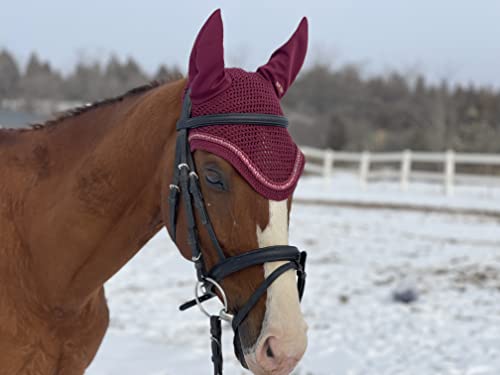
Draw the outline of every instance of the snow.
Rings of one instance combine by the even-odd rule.
[[[326,180],[320,177],[309,177],[301,179],[294,196],[298,199],[343,202],[349,202],[355,204],[378,204],[390,206],[397,205],[408,206],[414,208],[438,209],[443,208],[453,210],[473,210],[485,212],[500,213],[500,179],[494,180],[495,184],[486,185],[472,184],[456,184],[453,196],[445,196],[443,184],[413,181],[409,184],[408,191],[402,192],[399,184],[389,180],[370,181],[362,188],[358,176],[352,173],[344,172],[339,172],[334,174],[333,178]]]
[[[410,374],[495,375],[500,372],[500,219],[493,217],[444,213],[295,204],[292,211],[290,242],[309,252],[307,285],[302,307],[309,326],[309,347],[295,374],[306,375]],[[142,374],[146,375],[191,374],[211,374],[208,321],[196,308],[180,313],[177,306],[192,297],[195,277],[192,265],[183,259],[162,230],[106,286],[111,315],[110,328],[96,360],[87,371],[88,375]],[[368,199],[380,202],[421,202],[426,205],[497,209],[500,193],[493,188],[458,188],[453,198],[442,196],[434,187],[414,187],[402,194],[395,184],[369,184],[365,190],[355,187],[346,177],[331,181],[333,187],[326,187],[322,179],[305,178],[296,192],[299,198],[312,198],[357,200]],[[225,368],[227,374],[247,374],[233,356],[231,328],[226,325],[223,333]],[[392,302],[393,291],[405,284],[413,285],[419,293],[417,301],[408,305]]]

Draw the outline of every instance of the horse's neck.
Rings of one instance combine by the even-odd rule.
[[[137,96],[125,98],[122,102],[103,106],[71,118],[46,130],[46,142],[42,146],[46,160],[44,173],[40,174],[34,188],[26,196],[24,204],[25,238],[28,242],[33,262],[33,269],[43,286],[43,291],[53,303],[72,303],[79,304],[101,287],[103,283],[124,265],[163,225],[160,204],[162,175],[171,171],[175,133],[175,121],[180,111],[181,94],[184,83],[180,82],[169,85],[164,85]]]

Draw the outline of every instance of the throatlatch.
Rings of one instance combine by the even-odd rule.
[[[188,130],[204,126],[227,124],[250,124],[254,125],[288,127],[288,120],[282,116],[253,113],[233,113],[191,117],[191,103],[189,89],[185,94],[181,116],[177,123],[177,135],[173,177],[169,194],[169,223],[168,228],[172,239],[176,242],[176,232],[177,212],[180,194],[185,208],[187,221],[187,241],[191,249],[192,260],[195,266],[198,281],[195,288],[195,299],[187,302],[180,306],[181,311],[197,305],[210,318],[211,334],[212,359],[214,366],[214,375],[222,375],[223,364],[221,337],[221,319],[230,322],[234,331],[234,346],[236,355],[243,366],[247,367],[239,338],[238,329],[260,298],[278,277],[289,270],[296,269],[298,277],[297,285],[300,300],[303,296],[306,275],[305,270],[306,252],[300,251],[295,246],[273,246],[256,249],[237,256],[226,257],[218,241],[203,200],[198,177],[188,140]],[[237,312],[230,312],[226,295],[220,283],[225,278],[234,273],[252,266],[281,260],[287,262],[276,269],[261,283],[248,300]],[[195,208],[198,213],[201,223],[207,232],[219,258],[219,262],[211,270],[207,270],[202,255],[195,215]],[[203,307],[202,303],[214,297],[218,294],[222,299],[224,306],[218,315],[212,315]]]

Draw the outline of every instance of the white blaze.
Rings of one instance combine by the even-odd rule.
[[[289,344],[301,342],[300,338],[304,336],[304,332],[307,328],[300,309],[300,305],[296,283],[296,274],[295,270],[289,270],[276,279],[267,290],[266,311],[261,333],[259,339],[269,335],[275,335],[280,337],[285,341],[281,344]],[[259,247],[288,244],[288,211],[287,200],[279,201],[269,200],[269,223],[263,231],[257,224],[257,238]],[[265,277],[267,277],[280,266],[286,262],[270,262],[264,264]]]
[[[277,245],[288,245],[288,211],[287,200],[277,201],[269,200],[269,223],[263,231],[257,224],[257,238],[259,246],[261,247]]]

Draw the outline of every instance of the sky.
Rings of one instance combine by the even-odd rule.
[[[60,0],[0,0],[0,48],[7,48],[24,64],[32,50],[67,74],[78,60],[104,59],[112,53],[123,59],[131,55],[151,74],[160,63],[177,65],[185,72],[191,47],[200,27],[213,10],[221,7],[225,30],[225,53],[227,65],[240,66],[249,70],[264,64],[275,49],[288,39],[302,17],[307,15],[310,25],[310,45],[306,65],[320,62],[337,66],[352,62],[360,64],[365,74],[386,73],[394,69],[409,74],[422,73],[435,82],[445,78],[457,83],[500,87],[500,0],[253,0],[249,1],[227,0],[221,1],[183,0],[179,1],[159,0],[84,0],[80,1]]]

